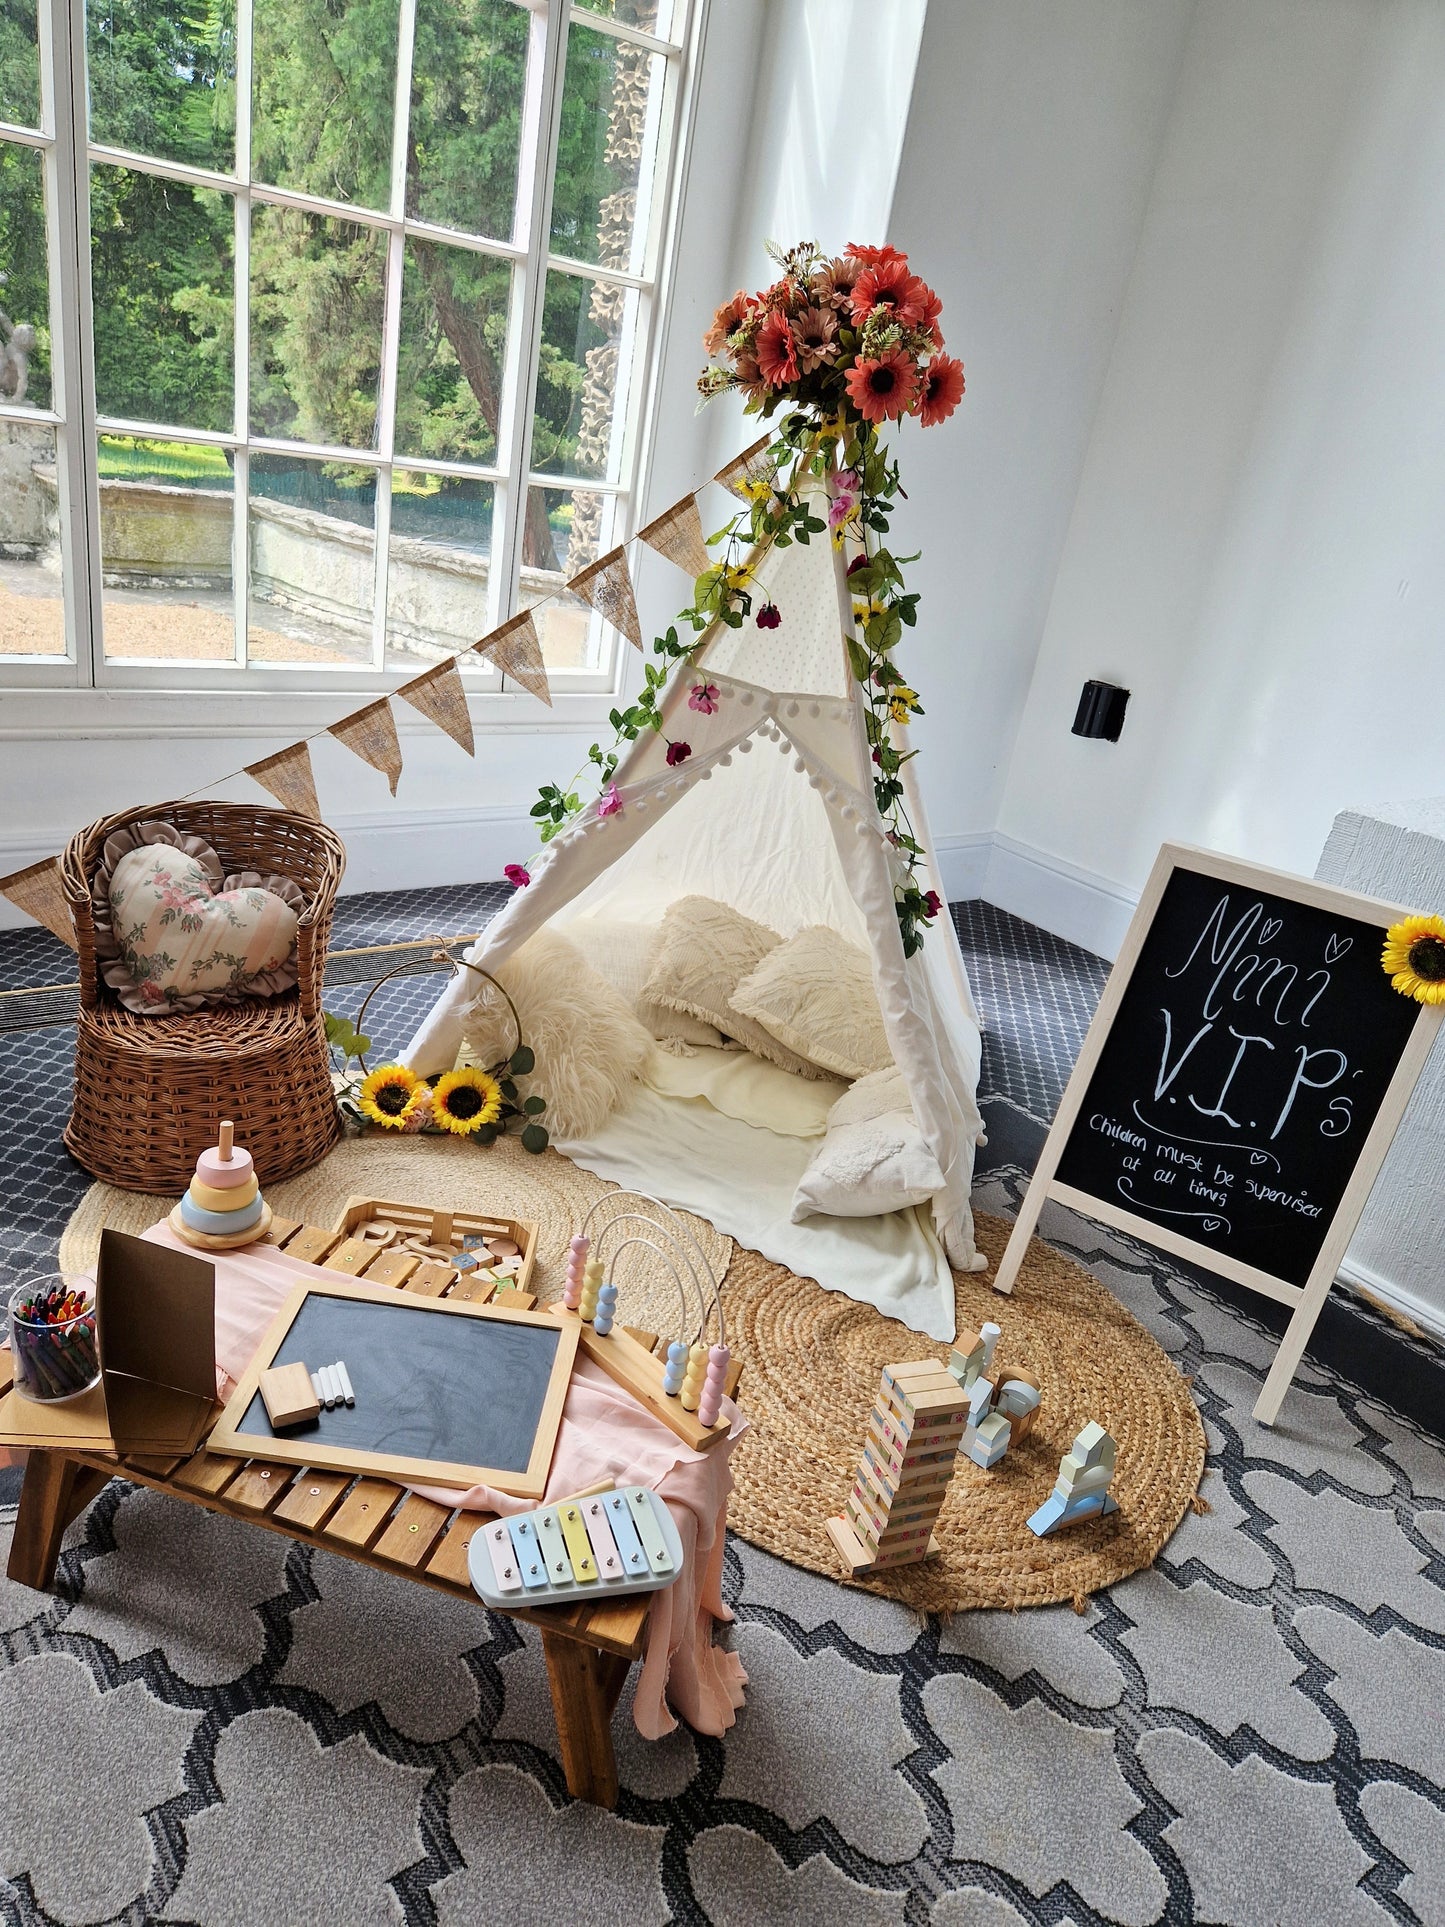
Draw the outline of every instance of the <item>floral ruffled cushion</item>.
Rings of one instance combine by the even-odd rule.
[[[201,837],[184,835],[164,821],[146,821],[109,836],[92,883],[92,910],[102,976],[125,1007],[136,1012],[160,1014],[284,993],[297,983],[296,932],[306,898],[292,879],[253,872],[225,874],[218,854]]]

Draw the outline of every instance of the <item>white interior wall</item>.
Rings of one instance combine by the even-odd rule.
[[[1310,874],[1339,809],[1445,788],[1445,741],[1438,690],[1445,628],[1445,357],[1445,246],[1445,11],[1432,0],[1197,0],[1110,363],[1012,757],[985,894],[1111,956],[1159,842],[1195,842]],[[1068,733],[1082,681],[1117,680],[1134,692],[1120,744],[1081,741]]]

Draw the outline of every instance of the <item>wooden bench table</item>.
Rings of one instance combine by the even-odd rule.
[[[492,1515],[456,1511],[409,1493],[391,1481],[210,1453],[203,1448],[187,1460],[31,1450],[27,1459],[8,1568],[10,1579],[46,1591],[52,1586],[64,1530],[115,1476],[411,1580],[482,1605],[470,1584],[466,1555],[471,1537]],[[643,1652],[651,1594],[569,1606],[512,1609],[509,1615],[540,1627],[566,1783],[573,1796],[610,1809],[617,1804],[618,1780],[610,1720],[631,1665]],[[0,1396],[11,1387],[12,1371],[9,1351],[0,1349]],[[397,1286],[435,1292],[437,1280],[419,1274]],[[281,1224],[276,1242],[292,1240],[310,1228]]]

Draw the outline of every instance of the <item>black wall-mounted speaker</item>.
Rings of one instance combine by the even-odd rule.
[[[1130,691],[1099,681],[1088,681],[1084,685],[1072,729],[1073,734],[1083,737],[1119,741]]]

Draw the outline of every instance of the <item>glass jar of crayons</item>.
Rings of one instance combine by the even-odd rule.
[[[12,1296],[9,1307],[9,1335],[16,1391],[33,1400],[47,1402],[73,1398],[93,1387],[101,1379],[97,1345],[93,1278],[77,1274],[48,1274],[26,1278]]]

